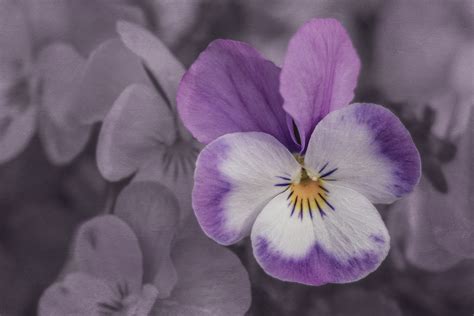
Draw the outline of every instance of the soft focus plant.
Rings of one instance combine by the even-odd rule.
[[[179,216],[179,207],[177,201],[165,187],[152,182],[134,182],[119,195],[114,215],[103,215],[90,220],[80,226],[72,248],[71,258],[60,280],[45,291],[39,303],[39,315],[139,315],[243,315],[250,305],[250,286],[247,274],[237,257],[227,249],[220,247],[201,235],[192,233],[192,222],[187,227],[187,232],[176,234]]]

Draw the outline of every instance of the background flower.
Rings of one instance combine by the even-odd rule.
[[[79,88],[79,83],[82,79],[85,63],[84,59],[95,46],[107,38],[113,36],[115,21],[121,18],[125,19],[140,20],[140,10],[124,5],[112,5],[104,1],[45,1],[40,3],[33,1],[18,1],[2,0],[0,10],[2,25],[0,56],[0,163],[12,159],[27,146],[37,129],[48,156],[53,163],[62,164],[69,162],[83,149],[89,136],[90,126],[82,126],[76,121],[70,122],[65,118],[77,94],[87,93]]]
[[[81,315],[94,315],[109,312],[131,312],[134,308],[139,315],[183,314],[204,315],[226,314],[243,315],[249,305],[249,282],[245,271],[237,258],[230,251],[215,245],[201,235],[183,236],[175,236],[179,213],[177,201],[163,186],[150,182],[137,182],[125,188],[118,199],[114,215],[99,216],[81,225],[78,231],[72,250],[72,257],[61,281],[52,285],[45,293],[40,302],[39,309],[40,315],[61,315],[75,313]]]
[[[191,191],[195,160],[200,149],[198,144],[183,126],[176,110],[176,96],[179,80],[184,72],[183,66],[155,36],[138,26],[127,23],[118,23],[118,30],[124,44],[137,55],[130,58],[139,61],[136,69],[145,80],[134,84],[134,78],[128,78],[128,85],[111,106],[110,112],[106,116],[100,133],[97,151],[97,157],[99,169],[104,177],[110,181],[118,181],[130,176],[135,175],[133,181],[147,180],[158,181],[171,189],[173,193],[179,196],[179,201],[182,212],[181,219],[189,215],[191,210]]]

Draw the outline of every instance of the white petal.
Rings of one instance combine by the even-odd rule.
[[[374,203],[390,203],[412,191],[419,180],[421,169],[420,157],[409,133],[397,117],[388,110],[378,105],[372,104],[353,104],[345,108],[330,113],[317,125],[311,137],[305,158],[305,165],[312,176],[330,179],[339,185],[344,185],[361,193]]]
[[[299,164],[287,149],[271,135],[257,132],[228,134],[220,137],[205,147],[199,156],[196,164],[195,181],[193,192],[193,207],[199,222],[206,234],[218,242],[224,244],[231,244],[247,236],[256,217],[266,204],[276,195],[286,189],[280,184],[290,182],[291,179],[295,178],[301,169]]]
[[[253,227],[251,237],[256,259],[268,274],[283,280],[315,285],[330,283],[344,283],[359,280],[375,270],[386,256],[390,245],[388,233],[382,220],[374,206],[364,197],[355,191],[344,187],[326,184],[325,188],[330,192],[325,195],[325,199],[317,198],[318,203],[311,203],[309,208],[307,202],[297,202],[295,210],[289,202],[288,194],[280,194],[271,201],[257,218]]]

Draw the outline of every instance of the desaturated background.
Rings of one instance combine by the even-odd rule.
[[[355,100],[382,104],[397,114],[411,132],[422,157],[423,176],[417,189],[407,198],[388,207],[379,208],[393,237],[390,254],[377,271],[354,284],[311,287],[281,282],[265,275],[255,262],[247,242],[231,247],[248,271],[252,284],[252,304],[249,315],[472,315],[474,309],[474,115],[472,110],[474,102],[474,0],[362,0],[356,1],[324,0],[247,0],[139,0],[135,1],[79,0],[18,0],[28,19],[32,51],[45,43],[95,33],[99,36],[78,49],[85,58],[104,39],[114,36],[115,17],[112,5],[134,6],[147,27],[159,37],[187,67],[214,38],[228,38],[248,42],[277,64],[281,65],[289,38],[302,23],[314,17],[334,17],[340,20],[349,32],[363,63]],[[69,164],[59,166],[49,162],[39,136],[34,136],[24,149],[0,165],[0,315],[35,315],[37,301],[43,290],[55,280],[65,261],[72,236],[78,224],[102,211],[106,202],[106,181],[102,179],[96,167],[95,149],[99,127],[97,124],[84,151]],[[23,86],[35,69],[26,69],[13,92],[6,88],[5,72],[0,75],[0,143],[9,145],[1,115],[31,99],[31,90]],[[15,44],[17,37],[0,39],[0,52]],[[70,30],[58,28],[62,16],[72,25]],[[16,53],[20,61],[23,54],[31,47],[24,45]],[[5,27],[0,20],[0,38]],[[75,8],[69,11],[64,8],[70,5]]]

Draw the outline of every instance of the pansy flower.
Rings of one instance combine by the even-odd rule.
[[[373,203],[390,203],[412,191],[420,176],[420,157],[410,135],[396,116],[382,106],[362,103],[347,106],[353,97],[360,66],[358,57],[344,28],[334,19],[314,19],[302,26],[290,41],[282,70],[263,58],[258,52],[244,43],[228,40],[216,40],[202,53],[183,77],[178,93],[178,109],[185,125],[197,139],[207,144],[197,159],[192,201],[195,213],[202,228],[208,236],[223,245],[233,244],[250,234],[255,258],[267,273],[279,279],[313,285],[351,282],[362,278],[377,268],[389,251],[389,234]]]
[[[131,315],[139,316],[150,315],[243,315],[250,305],[250,285],[247,273],[238,259],[232,252],[217,245],[201,234],[176,234],[179,212],[177,201],[166,188],[154,182],[135,182],[127,187],[119,196],[113,215],[104,215],[91,219],[80,226],[72,250],[72,258],[59,281],[50,286],[44,293],[39,302],[39,315],[51,316],[56,315]]]

